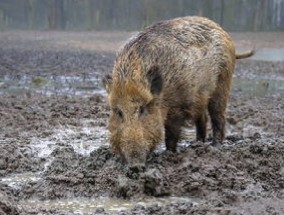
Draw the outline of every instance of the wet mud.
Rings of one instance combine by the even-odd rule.
[[[284,80],[284,62],[268,62],[252,60],[238,60],[234,80],[234,84],[227,113],[227,137],[223,146],[218,148],[210,146],[211,136],[210,131],[207,143],[196,142],[191,136],[185,134],[176,154],[165,150],[162,145],[154,153],[149,156],[144,170],[129,169],[120,159],[110,152],[107,127],[108,109],[100,81],[101,77],[110,71],[114,60],[114,51],[106,45],[110,38],[105,36],[105,50],[101,50],[103,46],[101,42],[97,47],[95,43],[91,49],[79,46],[85,42],[78,39],[78,35],[72,36],[77,47],[71,47],[62,42],[63,35],[60,34],[46,38],[37,36],[40,41],[32,42],[33,34],[23,33],[20,40],[11,32],[10,43],[5,43],[8,33],[0,34],[2,47],[0,59],[0,192],[0,214],[151,214],[284,214],[284,96],[281,80]],[[120,43],[130,35],[118,34],[111,40]],[[234,38],[240,46],[244,43],[241,36],[235,34]],[[274,79],[281,82],[273,88],[269,88]],[[245,85],[240,85],[239,79],[251,80]],[[251,84],[258,94],[248,93]],[[258,79],[262,81],[259,88],[254,85]],[[67,82],[61,77],[70,77]],[[190,125],[189,130],[195,129]],[[258,92],[264,89],[263,94]]]

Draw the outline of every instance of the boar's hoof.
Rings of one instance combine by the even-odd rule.
[[[220,148],[222,145],[222,141],[217,140],[213,140],[211,145],[217,148]]]

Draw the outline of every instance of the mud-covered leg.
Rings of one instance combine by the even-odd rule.
[[[208,118],[206,113],[202,113],[198,118],[197,117],[195,121],[196,129],[196,140],[199,141],[205,142],[206,138],[207,124]]]
[[[232,72],[232,68],[228,70],[226,69],[220,73],[221,75],[219,76],[217,86],[215,91],[209,101],[208,108],[209,114],[211,119],[211,123],[213,131],[213,145],[217,146],[222,144],[223,141],[225,136],[225,122],[226,124],[225,113],[227,104],[230,90]]]
[[[213,145],[217,146],[221,144],[223,142],[225,134],[225,109],[224,104],[220,104],[216,102],[212,101],[210,102],[209,103],[209,111],[211,119],[212,128],[213,132]]]
[[[177,142],[179,141],[181,133],[181,126],[179,125],[174,125],[166,124],[165,129],[165,135],[166,149],[172,151],[172,152],[176,152]]]

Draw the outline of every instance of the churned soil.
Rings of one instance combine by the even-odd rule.
[[[57,76],[79,76],[86,74],[100,79],[111,70],[114,59],[114,52],[132,33],[111,32],[101,33],[73,33],[5,32],[0,34],[1,51],[0,60],[0,122],[0,214],[74,214],[69,211],[63,211],[56,208],[47,209],[42,206],[35,207],[23,206],[22,202],[33,199],[44,200],[52,200],[72,198],[92,198],[107,197],[134,200],[150,197],[157,198],[171,196],[192,198],[195,202],[171,203],[163,205],[153,204],[149,206],[135,205],[131,210],[118,212],[118,214],[243,214],[284,214],[284,95],[276,92],[265,96],[248,97],[239,93],[232,93],[227,113],[227,137],[223,146],[218,148],[210,146],[210,134],[207,143],[196,142],[193,138],[184,138],[183,145],[179,145],[178,152],[174,153],[159,149],[149,156],[144,170],[131,170],[117,157],[110,152],[107,141],[88,153],[82,153],[74,147],[74,141],[91,142],[97,144],[100,137],[93,134],[92,127],[106,130],[109,111],[106,102],[105,94],[77,95],[70,94],[42,93],[30,89],[20,94],[10,93],[4,89],[15,82],[5,82],[7,77],[19,80],[25,75],[29,77],[38,76],[46,78]],[[240,59],[237,63],[236,72],[237,76],[247,77],[268,74],[274,77],[284,78],[283,62],[265,62]],[[23,173],[37,173],[37,180],[27,180],[19,185],[7,185],[2,179],[9,176]],[[257,34],[232,34],[239,46],[250,45]],[[276,47],[274,43],[263,36],[263,40],[257,39],[258,48],[262,45]],[[95,209],[90,214],[112,214],[103,207]],[[58,131],[70,131],[63,137],[59,137]],[[43,141],[47,142],[41,150],[37,147]],[[90,129],[82,131],[82,127]],[[101,88],[100,82],[97,87]],[[280,45],[284,44],[281,40]]]

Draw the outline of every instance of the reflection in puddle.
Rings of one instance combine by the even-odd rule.
[[[42,201],[36,200],[32,200],[24,201],[20,202],[20,207],[31,207],[35,208],[37,207],[41,207],[45,209],[53,209],[55,208],[64,211],[68,211],[73,213],[82,214],[87,214],[92,213],[98,208],[103,208],[109,212],[115,214],[122,210],[131,210],[134,206],[138,204],[144,206],[149,206],[154,204],[161,205],[165,205],[173,203],[189,203],[198,204],[198,201],[187,197],[166,197],[162,198],[151,198],[133,201],[127,200],[107,198],[90,199],[84,198],[69,199],[57,200]]]

